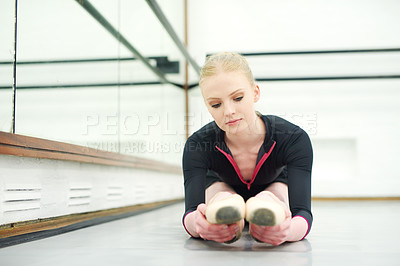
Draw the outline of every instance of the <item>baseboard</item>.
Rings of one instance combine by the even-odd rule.
[[[103,223],[136,215],[170,205],[182,201],[182,199],[176,199],[172,200],[123,207],[87,213],[74,214],[51,218],[33,220],[3,225],[0,228],[0,248],[40,239],[47,237],[56,235],[87,227]]]
[[[312,201],[387,201],[400,200],[400,197],[312,197]]]

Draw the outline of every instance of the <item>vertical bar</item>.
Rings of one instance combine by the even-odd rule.
[[[13,72],[12,97],[12,106],[13,110],[12,117],[12,131],[11,133],[15,134],[15,128],[16,104],[16,73],[17,53],[17,20],[18,0],[15,0],[15,16],[14,35],[14,55],[13,68]]]
[[[185,126],[186,140],[189,136],[189,104],[188,85],[188,81],[189,77],[188,72],[188,61],[186,58],[185,63],[185,79],[184,83],[185,101]],[[188,4],[187,0],[185,0],[184,3],[184,30],[185,46],[187,49],[188,45],[188,19],[187,15],[188,9]]]
[[[117,148],[117,153],[121,153],[121,96],[120,98],[121,90],[120,86],[121,80],[121,65],[120,67],[121,59],[120,61],[121,56],[120,49],[121,44],[120,33],[118,36],[118,45],[117,49],[118,53],[117,70],[118,79],[117,94],[117,126],[118,124],[117,131],[117,135],[118,133],[117,140],[118,143]],[[118,0],[118,12],[117,10],[118,18],[118,23],[117,28],[118,32],[120,32],[120,28],[121,14],[120,9],[121,11],[121,2],[122,1]]]

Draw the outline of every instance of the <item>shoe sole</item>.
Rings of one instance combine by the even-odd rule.
[[[285,212],[284,208],[277,203],[271,200],[267,201],[263,199],[251,198],[246,204],[246,220],[250,223],[262,226],[274,226],[283,223],[285,216]]]
[[[263,226],[272,226],[276,225],[276,219],[275,215],[271,210],[267,209],[256,209],[248,218],[248,222],[258,225]]]
[[[215,215],[216,223],[219,224],[231,224],[235,223],[239,221],[243,218],[241,214],[238,209],[230,206],[226,206],[228,207],[223,207],[218,210]]]

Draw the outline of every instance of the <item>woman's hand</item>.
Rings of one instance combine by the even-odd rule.
[[[232,240],[236,236],[236,232],[240,230],[237,223],[229,225],[219,224],[211,224],[206,220],[205,213],[207,205],[203,203],[198,205],[197,209],[194,214],[195,225],[195,229],[198,234],[202,238],[206,240],[211,240],[223,243]]]
[[[277,246],[287,241],[291,228],[291,213],[289,209],[285,207],[285,219],[283,223],[279,225],[273,226],[261,226],[253,224],[249,224],[251,234],[254,238],[262,242],[269,243],[273,245]]]

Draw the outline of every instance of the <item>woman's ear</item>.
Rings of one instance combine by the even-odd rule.
[[[260,98],[260,89],[258,85],[255,85],[254,90],[254,102],[258,102],[258,101]]]

